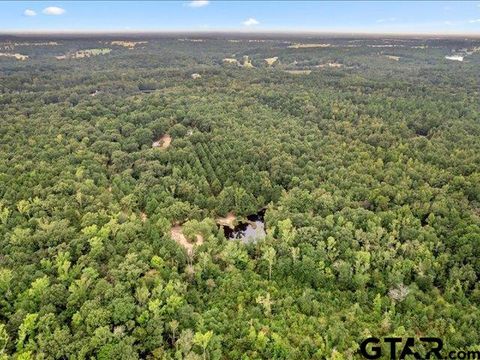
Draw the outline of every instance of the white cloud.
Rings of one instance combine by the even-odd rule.
[[[30,9],[26,9],[23,14],[26,16],[33,17],[31,16],[36,16],[37,14],[34,10]]]
[[[48,15],[61,15],[65,13],[66,12],[65,9],[59,7],[51,6],[53,7],[48,7],[42,10],[43,14]]]
[[[480,19],[472,19],[474,20],[470,20],[467,22],[472,23],[479,23],[480,21]]]
[[[448,20],[447,20],[443,22],[445,23],[443,24],[448,25],[453,25],[453,22]]]
[[[253,18],[250,18],[242,22],[243,24],[243,25],[247,26],[251,26],[258,25],[259,23],[259,21]]]
[[[198,8],[203,7],[209,5],[209,1],[207,0],[193,0],[188,3],[188,6],[194,8]]]

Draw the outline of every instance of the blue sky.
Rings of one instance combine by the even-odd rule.
[[[313,1],[165,1],[161,2],[147,1],[14,1],[0,2],[0,32],[78,31],[217,31],[291,31],[399,33],[463,34],[480,34],[480,1],[465,2],[427,1],[423,2],[403,1],[372,1],[368,2],[352,1],[317,2]]]

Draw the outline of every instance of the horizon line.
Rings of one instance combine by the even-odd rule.
[[[4,30],[0,29],[0,36],[17,35],[140,35],[185,34],[208,35],[230,34],[231,35],[338,35],[361,36],[415,36],[454,37],[462,37],[467,36],[469,37],[480,38],[480,33],[476,32],[405,32],[389,31],[347,30],[290,30],[283,29],[261,30],[218,29],[206,30],[190,30],[186,29],[180,30],[150,30],[116,29],[106,30],[102,29],[94,30],[76,30],[72,29],[54,30]]]

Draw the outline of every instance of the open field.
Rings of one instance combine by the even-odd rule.
[[[27,55],[23,55],[18,53],[0,53],[0,57],[8,57],[15,58],[17,60],[27,60],[28,58],[28,56]]]

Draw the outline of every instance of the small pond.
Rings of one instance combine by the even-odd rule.
[[[247,216],[247,221],[240,223],[236,226],[233,229],[227,226],[223,227],[226,238],[230,240],[240,240],[243,242],[254,242],[261,239],[265,238],[266,234],[264,218],[265,213],[266,209],[261,209],[258,213]]]

